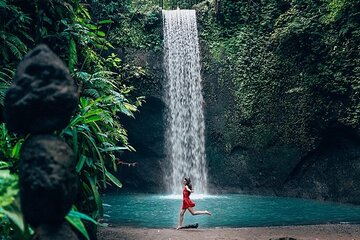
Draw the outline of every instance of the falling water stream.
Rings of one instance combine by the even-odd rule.
[[[165,50],[164,65],[167,80],[165,97],[167,105],[167,123],[166,142],[168,155],[170,159],[170,171],[166,179],[168,191],[173,194],[177,194],[181,193],[182,179],[187,176],[191,178],[195,193],[200,194],[206,194],[207,190],[207,177],[205,153],[203,101],[201,82],[200,65],[200,57],[197,27],[195,10],[171,10],[167,11],[163,11],[164,31],[164,46]]]

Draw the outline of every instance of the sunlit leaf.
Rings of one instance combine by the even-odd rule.
[[[0,169],[4,169],[10,167],[9,163],[2,161],[0,161]]]
[[[76,171],[79,173],[82,169],[86,160],[86,156],[82,155],[81,155],[79,160],[76,166]]]
[[[90,174],[86,173],[86,176],[91,187],[95,202],[96,203],[99,215],[102,215],[103,213],[102,201],[97,187],[95,177],[90,176]]]
[[[25,224],[23,218],[23,216],[20,209],[20,204],[17,202],[14,203],[14,204],[6,206],[7,207],[0,207],[0,212],[6,213],[5,214],[22,232],[24,232],[25,228]]]
[[[70,213],[65,217],[68,222],[76,229],[88,240],[90,240],[90,238],[86,229],[83,223],[79,217],[71,216]]]
[[[93,223],[96,225],[98,224],[98,222],[89,216],[83,213],[73,210],[71,210],[68,214],[67,216],[70,217],[74,218],[83,219]]]
[[[102,31],[97,31],[96,34],[101,37],[105,37],[106,34]]]
[[[23,143],[23,141],[24,140],[20,139],[13,148],[11,154],[11,158],[15,158],[18,159],[19,157],[21,147]]]
[[[98,22],[100,24],[110,24],[114,22],[111,20],[103,20]]]
[[[106,175],[109,180],[117,186],[117,187],[122,188],[122,184],[115,176],[110,173],[111,172],[106,171]]]

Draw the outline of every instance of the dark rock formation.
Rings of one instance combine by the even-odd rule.
[[[34,134],[27,139],[20,150],[20,162],[19,166],[20,176],[20,195],[21,207],[25,220],[35,229],[36,235],[34,239],[44,240],[51,239],[64,239],[77,240],[76,236],[65,222],[65,217],[70,210],[77,194],[78,183],[73,151],[68,145],[59,138],[48,134],[56,130],[60,130],[69,124],[70,118],[77,106],[78,96],[72,79],[68,70],[58,57],[45,45],[40,45],[26,55],[24,59],[18,66],[13,86],[7,91],[5,99],[5,120],[9,131],[26,134]]]
[[[65,222],[60,225],[44,225],[40,226],[37,230],[37,232],[33,240],[76,240],[78,239],[74,232],[71,229],[69,225]]]
[[[159,51],[153,51],[139,50],[131,48],[126,48],[116,53],[121,56],[124,61],[132,64],[131,65],[145,69],[145,75],[140,77],[136,78],[129,79],[131,84],[135,89],[135,94],[147,97],[153,97],[157,99],[163,100],[164,94],[163,90],[164,88],[164,84],[163,77],[164,73],[163,66],[163,52]]]
[[[5,98],[5,106],[4,113],[8,128],[10,130],[17,133],[45,133],[64,128],[68,123],[70,118],[77,106],[78,100],[78,95],[71,77],[68,70],[59,58],[45,45],[39,45],[25,56],[23,60],[19,65],[17,69],[13,85],[8,91]]]
[[[121,157],[128,162],[135,162],[137,163],[136,167],[129,167],[125,165],[119,167],[118,175],[121,181],[128,186],[139,191],[156,192],[165,190],[165,186],[163,182],[166,171],[166,157],[164,145],[165,130],[164,121],[164,115],[165,105],[160,99],[152,97],[148,97],[145,104],[141,108],[140,112],[135,115],[135,119],[126,118],[122,122],[127,129],[132,129],[129,132],[129,140],[131,144],[137,151],[135,152],[127,152]]]
[[[358,196],[360,195],[360,185],[359,187],[360,177],[358,173],[360,169],[358,158],[360,157],[360,137],[350,128],[332,128],[327,130],[323,134],[322,141],[316,149],[310,152],[304,157],[298,163],[288,175],[287,179],[284,182],[283,189],[279,189],[278,193],[284,195],[305,198],[313,198],[317,199],[355,203],[360,205],[360,200]]]
[[[60,139],[54,136],[48,135],[37,135],[31,137],[23,144],[20,155],[21,160],[20,167],[20,186],[21,206],[25,219],[35,228],[42,224],[54,225],[61,224],[64,220],[65,216],[70,210],[77,193],[77,175],[75,169],[73,152],[69,146]]]
[[[164,119],[165,109],[165,104],[163,100],[163,65],[162,67],[163,56],[161,52],[130,49],[125,49],[116,53],[121,56],[124,61],[130,63],[135,66],[143,67],[146,71],[146,75],[139,79],[134,79],[131,83],[135,88],[135,95],[140,96],[145,96],[146,101],[140,109],[140,113],[135,113],[135,118],[121,117],[121,122],[129,132],[129,142],[136,150],[136,152],[126,152],[120,158],[126,162],[137,162],[136,167],[129,167],[125,165],[120,165],[117,177],[123,182],[127,189],[131,189],[139,191],[155,192],[164,190],[164,185],[163,180],[166,168],[166,157],[164,144],[165,130],[165,123]]]

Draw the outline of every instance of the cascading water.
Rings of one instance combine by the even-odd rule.
[[[205,158],[205,151],[203,101],[201,82],[200,65],[200,54],[199,49],[196,16],[195,10],[171,10],[167,11],[163,11],[165,57],[164,62],[167,80],[166,90],[167,116],[167,125],[166,140],[168,155],[170,159],[171,171],[166,178],[168,185],[168,191],[173,194],[181,194],[182,182],[184,177],[190,177],[196,194],[206,194],[207,190],[207,174]]]

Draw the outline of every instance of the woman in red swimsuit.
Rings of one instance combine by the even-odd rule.
[[[207,211],[194,211],[193,208],[195,205],[195,203],[191,201],[189,197],[190,195],[193,191],[190,178],[184,178],[183,182],[184,184],[183,196],[183,200],[182,209],[180,213],[180,219],[179,226],[176,228],[178,229],[182,227],[184,215],[186,210],[187,210],[193,215],[200,215],[202,214],[211,215],[211,213]]]

